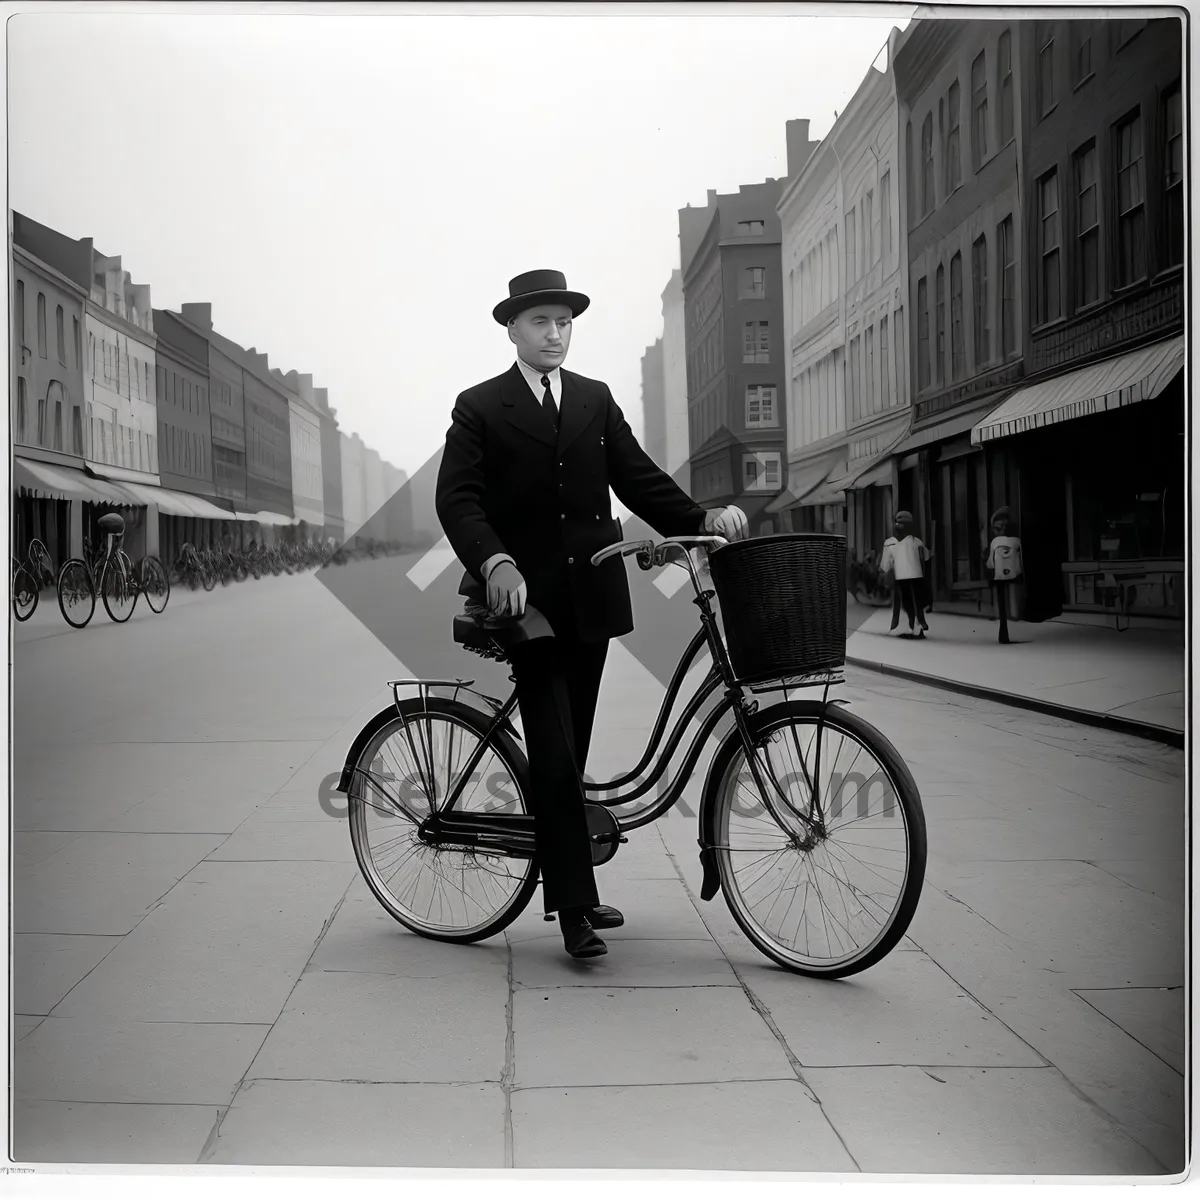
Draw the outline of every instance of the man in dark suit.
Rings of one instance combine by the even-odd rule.
[[[594,568],[590,556],[621,539],[620,526],[611,513],[609,490],[663,537],[716,533],[730,540],[747,535],[745,517],[737,507],[704,511],[641,449],[606,384],[563,370],[574,318],[590,305],[586,295],[568,290],[562,273],[542,270],[518,276],[493,314],[516,347],[518,361],[506,372],[457,396],[437,484],[436,506],[442,529],[468,574],[485,586],[493,614],[521,617],[527,604],[545,615],[555,635],[516,646],[510,653],[530,766],[530,807],[535,819],[545,912],[558,913],[566,950],[579,959],[607,953],[595,930],[623,924],[618,910],[598,903],[580,774],[585,767],[608,642],[633,630],[633,617],[624,561],[617,556]]]

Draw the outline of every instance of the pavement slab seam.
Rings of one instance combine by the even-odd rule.
[[[221,1108],[197,1159],[198,1165],[210,1161],[215,1154],[221,1128],[226,1116],[247,1084],[247,1079],[275,1024],[273,1021],[258,1049],[251,1058],[233,1091],[229,1104]],[[342,906],[357,876],[353,876],[330,914],[323,923],[304,966],[299,973],[280,1009],[280,1016],[285,1009],[290,999],[306,974],[316,952]]]
[[[810,1099],[815,1099],[807,1085],[793,1074],[780,1076],[749,1077],[732,1080],[722,1078],[707,1080],[657,1081],[624,1082],[619,1084],[607,1083],[587,1083],[518,1085],[512,1089],[514,1093],[549,1091],[600,1089],[681,1088],[720,1086],[735,1083],[739,1085],[748,1084],[781,1082],[799,1084],[806,1092]]]
[[[811,1101],[815,1104],[856,1170],[862,1170],[841,1133],[829,1118],[820,1098],[804,1078],[802,1065],[787,1042],[766,1005],[747,983],[718,940],[714,936],[712,940],[734,975],[739,986],[754,1010],[782,1050],[792,1069],[795,1078]],[[663,838],[661,832],[656,830],[664,850],[675,869],[678,877],[695,910],[708,929],[708,923],[686,878],[674,854]]]
[[[1182,990],[1174,988],[1167,989],[1145,988],[1098,988],[1078,989],[1070,989],[1080,999],[1091,1008],[1157,1058],[1167,1066],[1183,1075],[1176,1066],[1165,1059],[1161,1055],[1138,1036],[1126,1029],[1109,1014],[1100,1009],[1081,993],[1085,991],[1116,991],[1143,990],[1152,991],[1165,990],[1169,991]]]
[[[505,1062],[500,1081],[504,1097],[504,1167],[513,1168],[515,1159],[512,1105],[516,1064],[515,1060],[514,987],[514,968],[512,947],[506,931],[504,936],[507,950],[507,990],[505,1016],[506,1023]]]

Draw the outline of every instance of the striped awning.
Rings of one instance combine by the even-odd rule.
[[[1021,388],[973,428],[970,441],[975,445],[1073,419],[1112,410],[1157,397],[1182,368],[1184,356],[1183,337],[1176,337]]]
[[[792,469],[789,473],[789,486],[762,510],[768,514],[777,513],[794,509],[812,502],[804,498],[825,483],[834,472],[845,465],[845,451],[843,447],[818,456],[797,468]]]
[[[35,494],[51,498],[83,501],[120,506],[140,506],[144,503],[122,485],[94,478],[79,469],[16,456],[13,460],[13,474],[12,481],[14,488],[24,488]]]
[[[234,515],[230,510],[220,508],[203,497],[162,487],[157,487],[142,483],[126,482],[119,485],[139,498],[140,503],[157,506],[160,512],[170,516],[222,520],[232,520]]]

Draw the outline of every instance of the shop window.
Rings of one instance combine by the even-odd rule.
[[[1081,306],[1092,304],[1099,298],[1099,261],[1100,237],[1096,174],[1096,147],[1093,141],[1076,152],[1073,159],[1076,197],[1076,235],[1075,290],[1077,303]]]

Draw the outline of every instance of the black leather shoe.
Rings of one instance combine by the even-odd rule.
[[[559,921],[566,951],[574,958],[584,959],[602,956],[607,953],[607,947],[603,940],[597,935],[586,915],[587,910],[577,910],[572,912],[559,912]]]
[[[584,910],[584,914],[593,929],[608,929],[620,927],[624,924],[623,914],[618,910],[608,905],[597,905]]]

